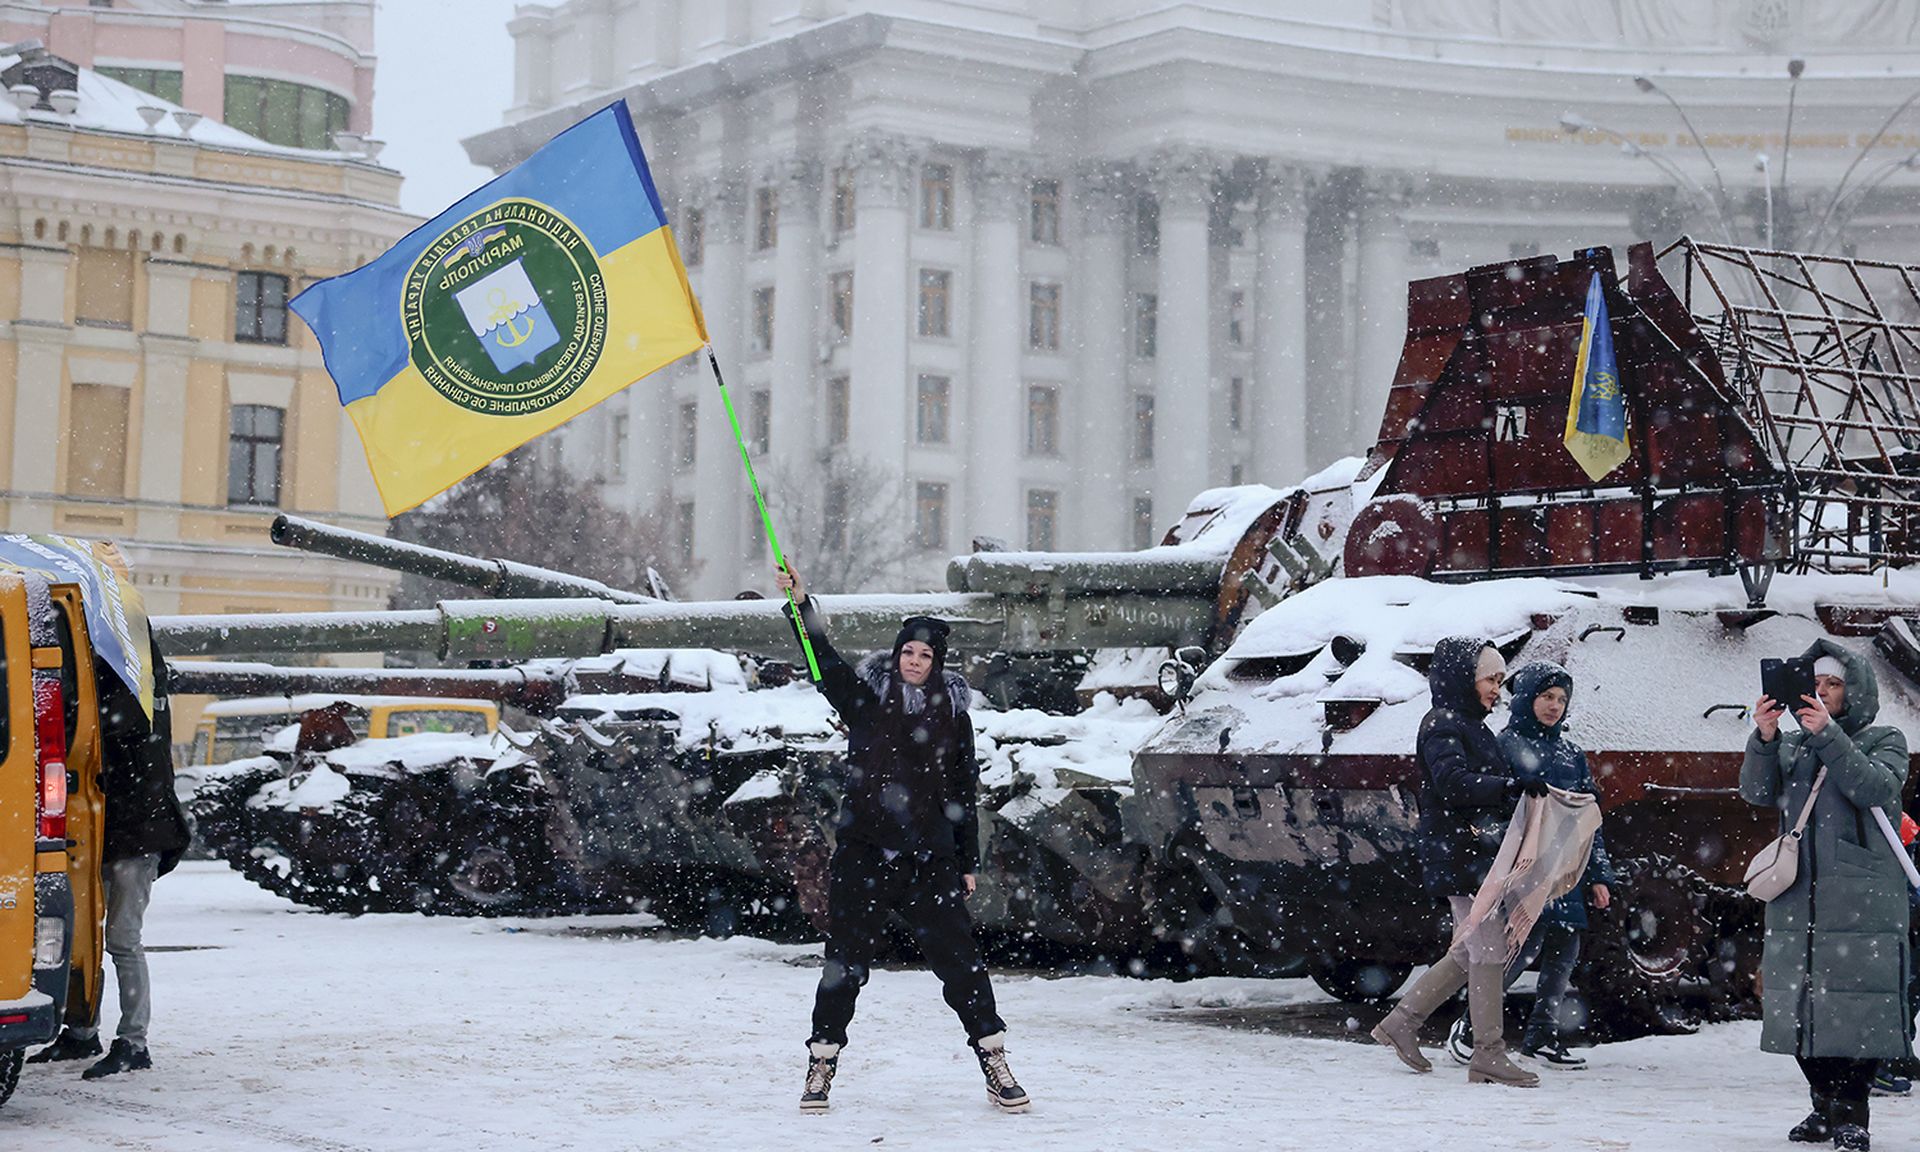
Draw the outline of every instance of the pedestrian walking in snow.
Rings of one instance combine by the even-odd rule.
[[[143,921],[154,881],[172,870],[188,847],[190,831],[175,791],[167,671],[157,649],[153,647],[154,703],[151,721],[132,692],[102,663],[96,667],[101,712],[102,764],[99,779],[104,798],[102,876],[106,905],[104,948],[114,963],[120,1010],[116,1039],[106,1054],[81,1073],[88,1080],[152,1067],[146,1039],[151,1012],[149,975],[142,940]],[[65,1030],[51,1044],[26,1059],[31,1064],[99,1057],[98,1019],[79,1014],[70,1003]]]
[[[821,673],[816,686],[837,711],[848,732],[847,771],[828,883],[828,928],[824,968],[816,993],[802,1110],[824,1111],[859,992],[885,943],[888,918],[896,912],[906,921],[928,966],[941,982],[945,1000],[960,1019],[986,1081],[989,1100],[1002,1111],[1025,1112],[1030,1099],[1011,1073],[990,979],[975,942],[965,899],[974,890],[978,851],[978,772],[969,709],[971,690],[963,677],[944,668],[949,626],[934,618],[906,619],[889,653],[872,653],[852,667],[830,645],[822,619],[790,565],[776,577],[798,606],[796,629],[803,620]]]
[[[1809,809],[1792,886],[1768,903],[1762,972],[1763,1051],[1795,1055],[1809,1088],[1813,1111],[1788,1133],[1792,1142],[1827,1142],[1852,1152],[1869,1149],[1869,1091],[1878,1061],[1910,1057],[1912,1012],[1907,1000],[1908,881],[1870,810],[1898,812],[1908,765],[1907,740],[1894,726],[1875,726],[1879,695],[1874,671],[1866,659],[1823,637],[1804,654],[1814,659],[1816,694],[1789,703],[1760,696],[1741,772],[1741,793],[1750,804],[1779,809],[1783,834]],[[1781,717],[1791,708],[1800,730],[1781,732]]]
[[[1522,779],[1510,772],[1496,737],[1484,722],[1498,700],[1505,677],[1505,662],[1496,647],[1480,639],[1455,637],[1442,640],[1435,647],[1428,675],[1432,704],[1418,731],[1416,758],[1424,779],[1420,807],[1420,856],[1426,890],[1448,899],[1457,933],[1446,953],[1417,981],[1371,1035],[1417,1072],[1431,1072],[1431,1063],[1420,1051],[1417,1032],[1431,1013],[1466,986],[1475,1041],[1468,1082],[1537,1087],[1538,1076],[1513,1064],[1506,1056],[1503,1032],[1503,973],[1509,955],[1505,916],[1488,915],[1466,932],[1457,930],[1470,921],[1475,898],[1499,850],[1521,795],[1545,796],[1548,785],[1540,778]]]
[[[1615,879],[1601,833],[1595,833],[1586,872],[1576,890],[1548,904],[1521,953],[1507,966],[1503,982],[1507,987],[1537,959],[1540,966],[1535,1002],[1522,1038],[1521,1052],[1546,1067],[1569,1070],[1584,1069],[1586,1061],[1569,1050],[1562,1037],[1561,1007],[1579,959],[1582,934],[1588,926],[1587,899],[1602,911],[1610,906]],[[1513,774],[1522,780],[1537,779],[1563,791],[1599,795],[1583,749],[1564,734],[1573,682],[1569,673],[1557,664],[1536,661],[1521,668],[1511,679],[1511,715],[1498,743]],[[1463,1064],[1471,1061],[1472,1035],[1470,1021],[1463,1017],[1449,1034],[1448,1051]]]

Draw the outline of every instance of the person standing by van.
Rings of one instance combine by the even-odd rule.
[[[1908,902],[1905,874],[1870,811],[1898,812],[1909,761],[1905,736],[1894,726],[1877,726],[1878,690],[1873,668],[1865,658],[1823,637],[1804,654],[1814,659],[1816,693],[1791,702],[1759,697],[1741,772],[1741,795],[1752,805],[1778,809],[1784,833],[1810,808],[1793,885],[1767,904],[1762,975],[1763,1051],[1794,1055],[1809,1086],[1812,1112],[1787,1134],[1794,1142],[1825,1143],[1852,1152],[1869,1150],[1869,1092],[1878,1061],[1907,1058],[1911,1053],[1906,961]],[[1790,709],[1799,731],[1781,731],[1781,719]]]
[[[81,1074],[89,1080],[152,1067],[146,1038],[151,1014],[150,980],[142,939],[143,921],[155,879],[171,871],[189,846],[190,830],[174,789],[171,722],[166,664],[153,646],[154,704],[151,721],[132,692],[103,662],[95,668],[100,691],[102,758],[100,782],[105,799],[102,874],[107,910],[103,945],[114,964],[120,1011],[116,1038],[107,1053]],[[101,1054],[97,1020],[71,1021],[52,1044],[27,1058],[29,1064],[87,1059]]]

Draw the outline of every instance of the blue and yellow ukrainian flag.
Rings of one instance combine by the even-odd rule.
[[[1630,456],[1625,402],[1614,353],[1610,324],[1599,273],[1595,273],[1590,281],[1564,435],[1566,448],[1592,480],[1598,482]]]
[[[358,431],[389,517],[414,507],[512,450],[708,342],[704,324],[627,109],[619,102],[564,131],[519,165],[438,215],[367,266],[312,285],[289,305],[317,335],[328,371]]]

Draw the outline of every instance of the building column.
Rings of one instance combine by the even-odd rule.
[[[787,160],[774,175],[780,198],[776,249],[769,451],[762,475],[763,482],[816,486],[820,481],[814,466],[816,409],[820,392],[816,382],[821,325],[818,321],[826,290],[817,273],[821,182],[821,165],[813,158]],[[771,556],[763,539],[750,539],[745,559],[754,572],[772,572]]]
[[[1355,372],[1349,392],[1345,440],[1347,453],[1366,455],[1375,445],[1385,404],[1398,365],[1406,334],[1408,245],[1404,216],[1410,189],[1409,181],[1400,173],[1370,173],[1360,191],[1360,216],[1358,229],[1359,317],[1356,327]]]
[[[1020,366],[1025,332],[1023,307],[1026,296],[1020,268],[1019,219],[1029,176],[1023,157],[990,151],[972,164],[974,219],[969,328],[972,360],[966,385],[964,434],[955,446],[975,465],[965,475],[966,513],[952,546],[958,551],[974,536],[994,536],[1017,548],[1025,547],[1025,523],[1019,463],[1024,455],[1024,383]]]
[[[849,162],[856,170],[854,313],[850,355],[849,452],[856,461],[862,459],[883,472],[886,480],[904,483],[909,427],[912,386],[908,352],[916,294],[909,257],[910,192],[916,156],[904,140],[887,136],[865,137],[850,150]],[[908,490],[903,501],[910,519],[913,494]]]
[[[67,437],[62,406],[65,353],[71,334],[66,315],[71,252],[64,248],[24,247],[20,248],[20,320],[12,324],[16,358],[13,439],[9,485],[13,492],[32,495],[12,498],[7,527],[12,531],[46,532],[53,530],[54,502],[42,496],[56,491],[60,450]]]
[[[1259,185],[1254,330],[1256,387],[1251,401],[1256,465],[1251,478],[1277,487],[1296,482],[1308,474],[1306,349],[1305,234],[1308,179],[1300,169],[1274,164],[1264,173]]]
[[[1127,233],[1129,197],[1132,187],[1128,174],[1113,164],[1085,168],[1078,176],[1081,236],[1072,290],[1077,298],[1075,342],[1082,393],[1075,401],[1081,427],[1076,473],[1086,482],[1074,485],[1065,498],[1078,509],[1065,520],[1072,545],[1098,551],[1131,549],[1131,493],[1126,482],[1133,403],[1127,377]]]
[[[1209,281],[1210,210],[1215,169],[1212,158],[1202,153],[1182,152],[1157,156],[1151,165],[1153,188],[1159,202],[1159,233],[1153,514],[1157,523],[1171,523],[1198,493],[1210,487],[1211,373],[1210,353],[1212,341]]]
[[[703,598],[732,594],[745,533],[744,492],[747,484],[719,388],[704,378],[696,386],[697,401],[694,475],[696,488],[693,555],[699,570],[693,582]],[[745,239],[747,190],[743,179],[730,171],[708,186],[701,299],[709,334],[723,371],[733,368],[736,382],[747,345],[744,318]]]

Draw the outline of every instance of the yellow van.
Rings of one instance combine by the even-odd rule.
[[[498,727],[499,709],[495,703],[480,699],[360,695],[305,694],[294,696],[241,698],[217,701],[204,708],[194,738],[190,760],[196,766],[221,764],[262,754],[266,740],[283,727],[299,722],[306,712],[339,703],[348,705],[346,719],[356,738],[384,738],[430,733],[492,735]]]
[[[78,585],[52,583],[36,573],[0,569],[0,1104],[16,1087],[26,1048],[52,1041],[66,1018],[94,1019],[98,1011],[103,953],[104,898],[99,881],[104,808],[98,781],[101,744],[94,658]]]

